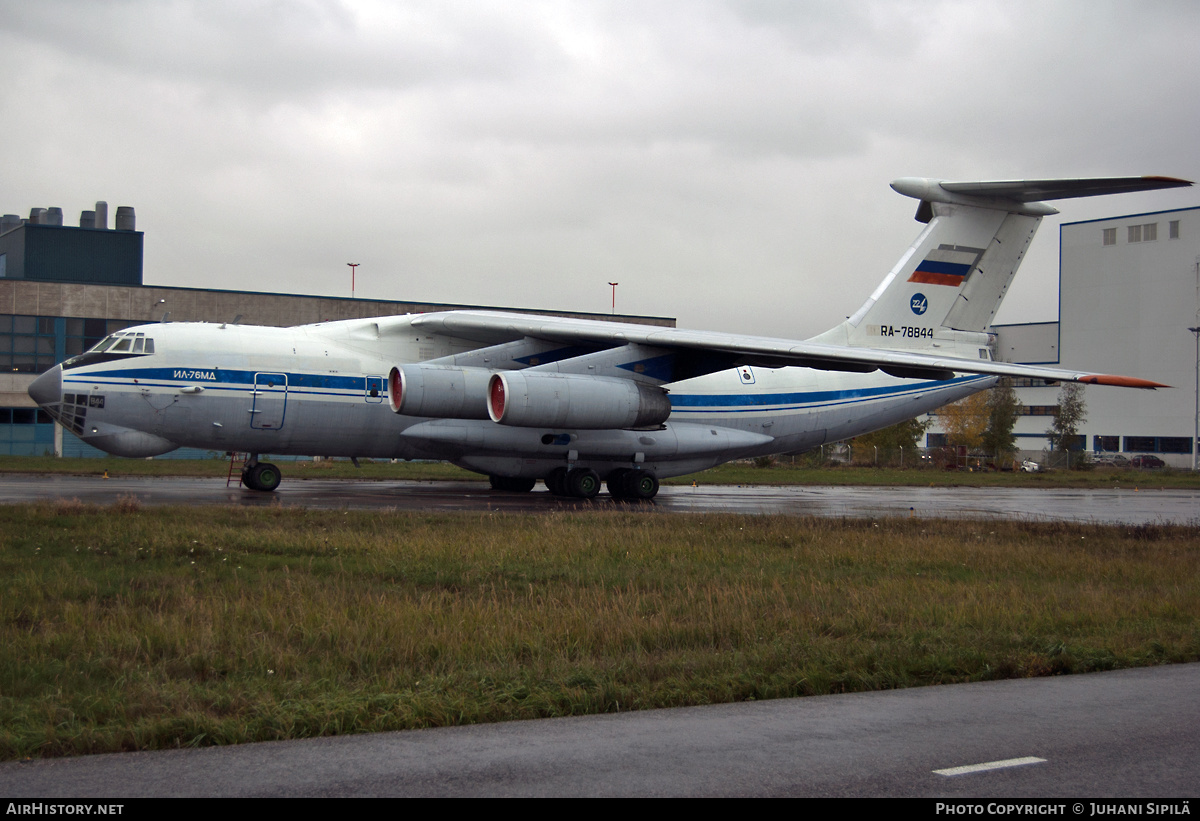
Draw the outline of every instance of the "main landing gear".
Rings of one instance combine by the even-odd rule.
[[[258,461],[257,454],[252,454],[250,459],[243,468],[241,478],[242,484],[249,489],[257,491],[268,492],[274,491],[280,484],[282,476],[278,467],[273,464]]]
[[[655,474],[642,470],[618,469],[609,476],[607,483],[610,494],[615,498],[634,500],[648,500],[655,497],[659,489],[659,482]]]
[[[601,479],[595,471],[589,468],[579,468],[569,469],[562,467],[554,470],[544,480],[551,493],[558,496],[588,499],[594,498],[600,491]],[[653,474],[647,471],[623,469],[618,469],[609,475],[607,482],[609,492],[615,499],[644,500],[652,499],[658,492],[659,482]]]

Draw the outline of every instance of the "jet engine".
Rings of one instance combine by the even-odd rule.
[[[464,419],[488,419],[487,404],[488,378],[493,372],[484,368],[446,366],[423,364],[407,364],[391,368],[389,376],[389,401],[393,412],[407,416]]]
[[[493,374],[488,383],[486,409],[492,421],[509,426],[587,429],[619,429],[653,427],[662,424],[671,413],[671,403],[663,389],[620,378],[554,373],[536,373],[507,371]]]

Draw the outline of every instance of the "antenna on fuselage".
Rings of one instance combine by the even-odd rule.
[[[169,322],[169,318],[172,312],[168,311],[161,317],[160,323],[164,324]]]

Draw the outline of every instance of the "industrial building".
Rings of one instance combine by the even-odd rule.
[[[78,227],[63,225],[61,208],[33,208],[27,220],[12,214],[0,217],[0,454],[82,456],[104,455],[54,423],[29,397],[26,390],[34,378],[70,356],[83,352],[108,334],[130,326],[163,321],[239,322],[254,325],[289,326],[325,321],[470,308],[547,314],[675,327],[674,318],[537,310],[505,307],[326,297],[143,285],[143,233],[136,231],[134,208],[118,207],[114,228],[108,228],[107,203],[99,202],[94,210],[82,211]],[[213,455],[184,448],[160,458],[194,458]]]
[[[1076,446],[1093,454],[1154,455],[1171,467],[1192,467],[1196,420],[1197,338],[1191,328],[1200,327],[1200,207],[1061,224],[1060,229],[1059,322],[995,326],[994,355],[998,360],[1141,377],[1174,386],[1152,391],[1097,386],[1085,389],[1087,416]],[[1015,387],[1025,409],[1016,427],[1017,444],[1026,458],[1037,458],[1048,445],[1046,433],[1052,422],[1061,386],[1019,379]],[[934,428],[928,436],[930,446],[945,441]]]

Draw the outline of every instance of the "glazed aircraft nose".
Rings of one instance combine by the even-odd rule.
[[[61,402],[62,396],[62,367],[58,364],[35,379],[28,388],[28,395],[40,406],[45,406]]]

